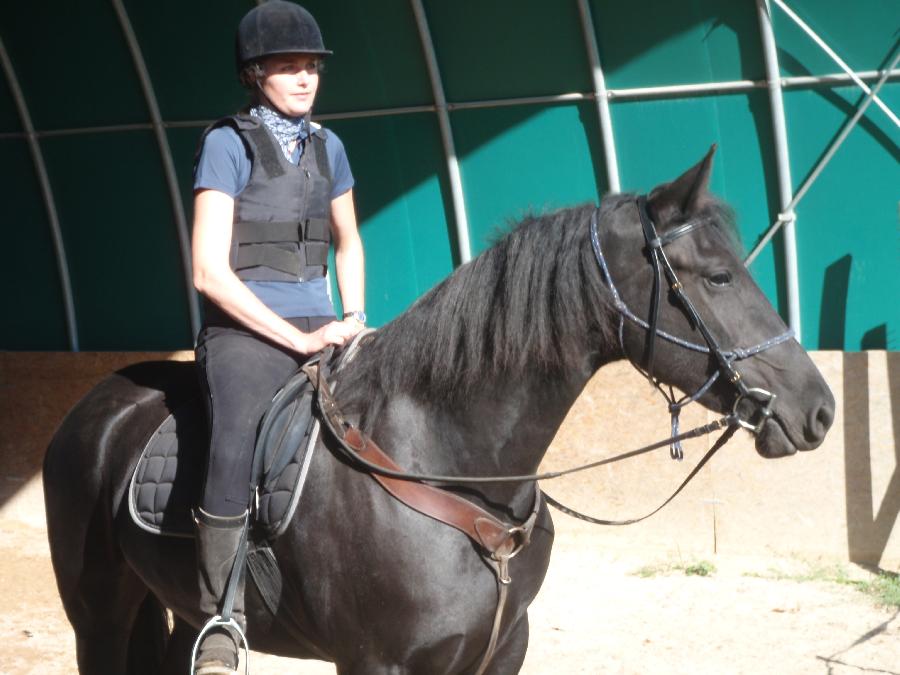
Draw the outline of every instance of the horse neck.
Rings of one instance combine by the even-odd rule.
[[[522,475],[536,473],[549,446],[570,409],[591,377],[601,365],[616,358],[615,354],[595,354],[585,355],[581,369],[571,369],[565,373],[534,373],[506,381],[485,382],[460,410],[441,414],[442,434],[454,439],[452,448],[443,447],[440,468],[448,473],[459,475]],[[508,506],[518,517],[528,512],[533,496],[532,483],[504,483],[479,486],[477,490],[486,503]]]

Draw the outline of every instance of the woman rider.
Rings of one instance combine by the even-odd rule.
[[[340,345],[362,329],[365,323],[363,250],[356,223],[352,192],[353,180],[340,139],[309,119],[319,82],[319,68],[326,51],[316,20],[302,6],[280,0],[271,0],[251,10],[238,24],[237,63],[241,83],[250,91],[251,103],[242,113],[217,121],[203,134],[194,173],[193,271],[195,288],[204,296],[205,322],[197,338],[196,357],[207,398],[211,435],[203,494],[195,513],[201,610],[209,617],[220,613],[226,586],[248,514],[252,456],[257,426],[271,397],[308,356],[330,345]],[[199,675],[237,672],[238,642],[234,629],[220,626],[202,635],[193,667]],[[334,241],[338,285],[345,313],[343,321],[336,321],[325,277],[330,238]],[[243,579],[234,598],[232,617],[243,630]]]

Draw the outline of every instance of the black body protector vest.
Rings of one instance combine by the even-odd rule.
[[[237,276],[243,280],[268,281],[304,281],[325,276],[331,235],[331,202],[332,178],[325,147],[326,132],[320,128],[310,130],[298,165],[294,165],[286,158],[277,141],[260,120],[248,115],[237,115],[217,121],[209,129],[228,124],[236,130],[248,151],[252,166],[248,184],[235,200],[230,263]]]

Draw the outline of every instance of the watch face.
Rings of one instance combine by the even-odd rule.
[[[367,319],[365,312],[361,311],[354,311],[345,313],[344,318],[352,318],[360,323],[365,324]]]

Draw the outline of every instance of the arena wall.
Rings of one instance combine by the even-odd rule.
[[[900,352],[870,351],[866,352],[815,352],[811,354],[833,389],[837,403],[836,422],[824,444],[815,451],[784,459],[766,460],[758,456],[748,435],[740,432],[669,506],[649,520],[632,526],[602,528],[601,543],[611,548],[690,557],[716,554],[797,556],[810,559],[857,562],[897,571],[900,564]],[[131,363],[149,359],[192,359],[191,351],[156,353],[114,352],[102,353],[0,352],[0,520],[12,519],[43,527],[44,515],[40,468],[44,449],[68,409],[107,373]],[[665,436],[669,422],[662,400],[626,363],[605,367],[588,385],[555,438],[542,469],[558,469],[636,447]],[[644,515],[664,500],[708,449],[711,440],[701,439],[685,444],[686,458],[681,464],[670,460],[666,449],[582,474],[542,484],[545,490],[568,505],[602,518],[615,519]],[[712,420],[715,416],[695,406],[681,416],[684,429]]]

